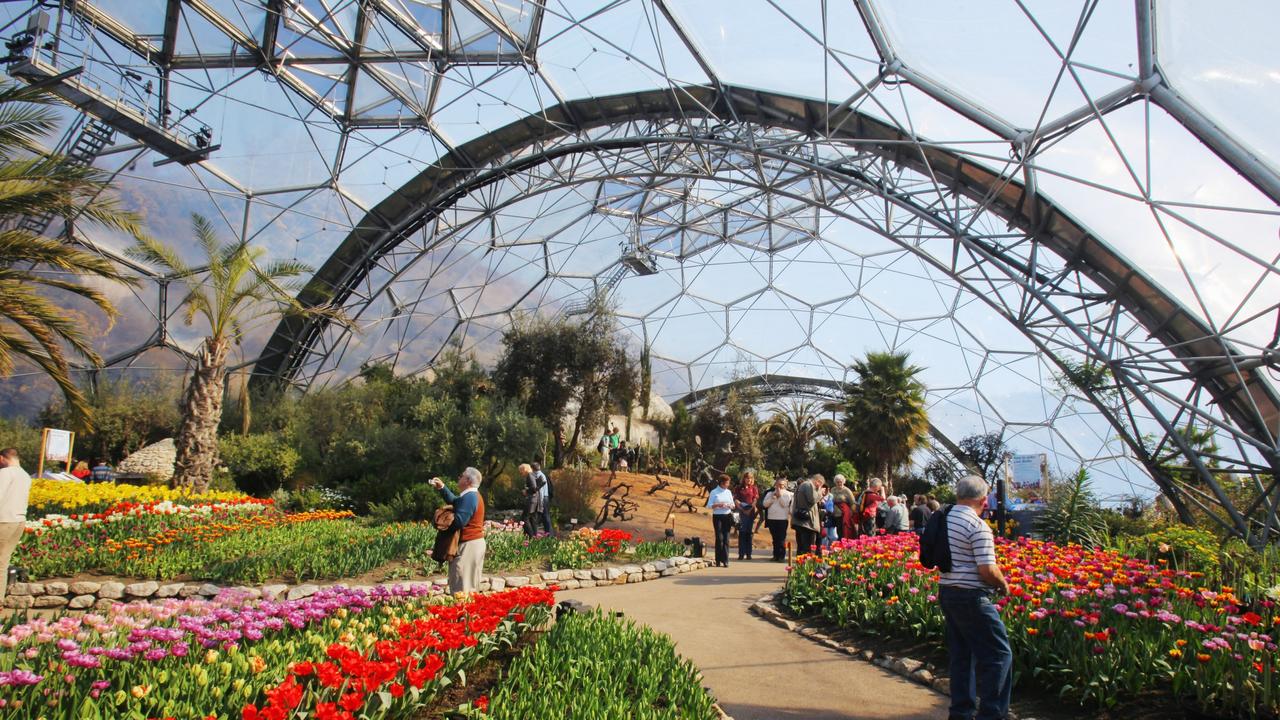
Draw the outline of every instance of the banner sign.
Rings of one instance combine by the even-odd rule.
[[[1018,489],[1039,489],[1043,487],[1047,465],[1047,458],[1045,454],[1032,454],[1030,455],[1013,455],[1009,461],[1010,477],[1013,488]]]
[[[37,470],[37,477],[41,476],[46,462],[53,466],[64,465],[64,472],[70,470],[74,437],[74,432],[60,429],[45,428],[43,431],[41,453]]]

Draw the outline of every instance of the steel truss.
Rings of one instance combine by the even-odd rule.
[[[1072,388],[1103,415],[1186,520],[1196,508],[1241,537],[1265,538],[1275,524],[1276,501],[1263,481],[1280,466],[1273,433],[1278,404],[1274,390],[1257,368],[1274,364],[1274,352],[1266,348],[1237,349],[1225,335],[1213,331],[1076,221],[1019,183],[858,113],[813,101],[732,88],[717,93],[689,87],[682,94],[653,93],[590,101],[567,111],[521,121],[461,148],[473,163],[439,163],[372,211],[321,271],[305,302],[337,301],[354,317],[363,319],[424,254],[448,245],[459,232],[492,220],[506,205],[560,189],[604,181],[629,184],[643,199],[633,217],[646,249],[679,265],[713,245],[690,241],[689,199],[671,185],[708,178],[745,189],[734,202],[697,211],[721,216],[721,243],[738,243],[760,228],[779,228],[776,217],[756,214],[757,227],[739,223],[728,233],[730,213],[751,217],[751,208],[789,202],[794,243],[817,240],[821,229],[795,220],[809,212],[829,213],[881,234],[955,281],[1016,327],[1064,373],[1084,362],[1107,369],[1107,384]],[[283,322],[255,370],[259,376],[310,382],[335,365],[352,336],[319,323]],[[1233,448],[1211,458],[1189,444],[1182,429],[1212,427]],[[1245,508],[1220,483],[1224,459],[1232,472],[1249,479]],[[1184,487],[1188,475],[1214,500],[1207,502]],[[1180,455],[1186,470],[1171,474],[1169,456]],[[779,252],[771,241],[752,243],[756,251]],[[576,127],[556,120],[571,115],[580,119]],[[413,312],[411,301],[394,312]]]

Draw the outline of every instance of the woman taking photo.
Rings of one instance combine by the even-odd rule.
[[[715,539],[715,563],[717,567],[728,567],[728,549],[730,532],[733,525],[733,512],[735,505],[733,494],[729,487],[731,479],[727,474],[719,474],[717,487],[710,492],[706,506],[712,510],[713,527]]]

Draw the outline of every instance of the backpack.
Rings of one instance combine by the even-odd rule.
[[[947,520],[954,505],[946,505],[930,515],[920,539],[919,556],[919,561],[923,567],[930,569],[936,568],[942,572],[950,572],[952,567]]]

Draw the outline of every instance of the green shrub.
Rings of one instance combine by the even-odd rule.
[[[369,516],[377,522],[413,521],[428,521],[432,519],[435,511],[444,503],[440,493],[428,484],[422,483],[404,488],[386,503],[374,503],[369,505]]]
[[[495,720],[525,720],[529,718],[564,718],[568,720],[595,720],[601,718],[630,718],[634,720],[711,720],[717,717],[712,698],[704,691],[698,669],[677,653],[670,637],[629,621],[605,615],[598,610],[588,614],[575,614],[564,618],[513,662],[490,695],[488,718]]]
[[[634,552],[631,556],[632,562],[642,563],[676,557],[683,556],[686,548],[681,542],[665,540],[654,542],[642,542],[635,545]]]
[[[1037,529],[1047,539],[1060,544],[1074,543],[1085,546],[1100,545],[1105,538],[1106,523],[1091,485],[1087,471],[1081,467],[1070,479],[1057,482],[1051,487],[1048,505],[1039,519]]]
[[[292,477],[302,457],[281,433],[256,433],[247,435],[227,435],[219,439],[219,451],[223,462],[230,471],[240,489],[251,494],[262,495],[282,487],[285,481]]]

